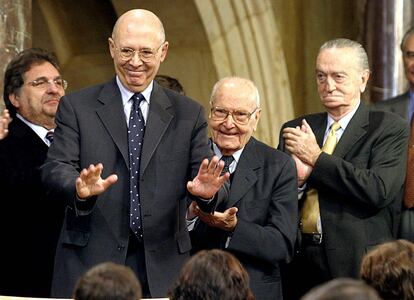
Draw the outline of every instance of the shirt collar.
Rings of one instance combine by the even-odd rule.
[[[232,154],[232,155],[235,160],[237,164],[239,160],[242,153],[244,149],[244,146],[243,148],[238,150]],[[220,159],[223,156],[217,145],[213,142],[213,150],[216,156],[218,156]]]
[[[357,104],[358,105],[355,105],[354,109],[349,112],[338,121],[338,122],[341,126],[341,131],[345,130],[352,118],[356,112],[361,103],[360,99]],[[327,126],[327,130],[329,130],[331,126],[335,121],[332,116],[328,113]]]
[[[54,129],[49,130],[45,128],[44,127],[33,123],[29,121],[22,116],[20,114],[16,113],[16,117],[18,118],[33,130],[45,143],[45,144],[49,146],[50,144],[50,143],[46,138],[46,136],[47,132],[52,131],[53,133]]]
[[[116,81],[121,94],[123,105],[124,106],[131,98],[134,94],[134,92],[132,92],[125,87],[120,80],[118,76],[116,76]],[[151,81],[147,88],[142,91],[141,94],[145,97],[145,101],[149,104],[150,102],[150,98],[153,88],[153,81]]]

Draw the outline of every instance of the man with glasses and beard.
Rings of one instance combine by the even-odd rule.
[[[0,235],[1,239],[0,256],[1,277],[0,282],[0,295],[6,295],[36,297],[48,297],[50,293],[50,286],[52,275],[54,254],[63,216],[63,204],[48,197],[42,185],[39,167],[44,163],[52,139],[55,126],[55,117],[60,98],[65,94],[66,82],[61,76],[56,58],[50,53],[41,49],[27,49],[18,54],[7,66],[4,79],[4,99],[7,109],[1,117],[0,144],[0,189],[1,193],[0,210]],[[13,119],[10,124],[10,114]]]

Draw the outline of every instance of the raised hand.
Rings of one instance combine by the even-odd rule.
[[[0,116],[0,140],[6,137],[8,133],[8,126],[12,119],[11,118],[7,109],[5,109]]]
[[[223,176],[220,175],[224,167],[224,162],[219,160],[218,156],[214,156],[209,163],[208,159],[203,160],[200,166],[199,171],[196,177],[191,181],[187,182],[187,188],[190,193],[195,196],[207,199],[209,199],[213,197],[224,183],[226,181],[229,179],[230,175],[227,171]]]
[[[79,198],[84,199],[103,193],[108,187],[115,183],[118,179],[117,175],[113,174],[104,179],[101,178],[102,171],[104,166],[100,163],[96,165],[91,165],[87,168],[83,169],[80,173],[79,177],[76,180],[76,188],[77,194]]]

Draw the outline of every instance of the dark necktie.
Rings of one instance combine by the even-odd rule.
[[[48,131],[46,135],[46,139],[51,143],[53,142],[54,132],[52,131]]]
[[[141,152],[145,130],[145,122],[140,109],[140,105],[141,101],[145,100],[142,94],[136,92],[131,99],[133,100],[129,121],[128,138],[129,154],[130,176],[130,227],[137,238],[141,241],[142,239],[142,225],[140,209],[139,180],[140,168],[140,160]]]
[[[220,160],[224,161],[225,164],[221,174],[222,175],[226,172],[230,172],[229,169],[229,168],[231,164],[234,160],[234,157],[232,155],[228,156],[223,155]]]
[[[414,205],[414,118],[412,118],[411,121],[411,130],[408,148],[407,170],[406,173],[405,187],[404,204],[406,208],[412,208]]]

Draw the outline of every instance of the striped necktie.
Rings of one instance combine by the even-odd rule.
[[[224,161],[225,164],[221,174],[222,175],[226,172],[230,172],[229,168],[231,164],[234,160],[234,157],[232,155],[228,156],[224,155],[219,159],[223,161]]]
[[[48,131],[46,134],[45,138],[50,142],[50,145],[53,141],[54,135],[54,132],[52,131]]]

